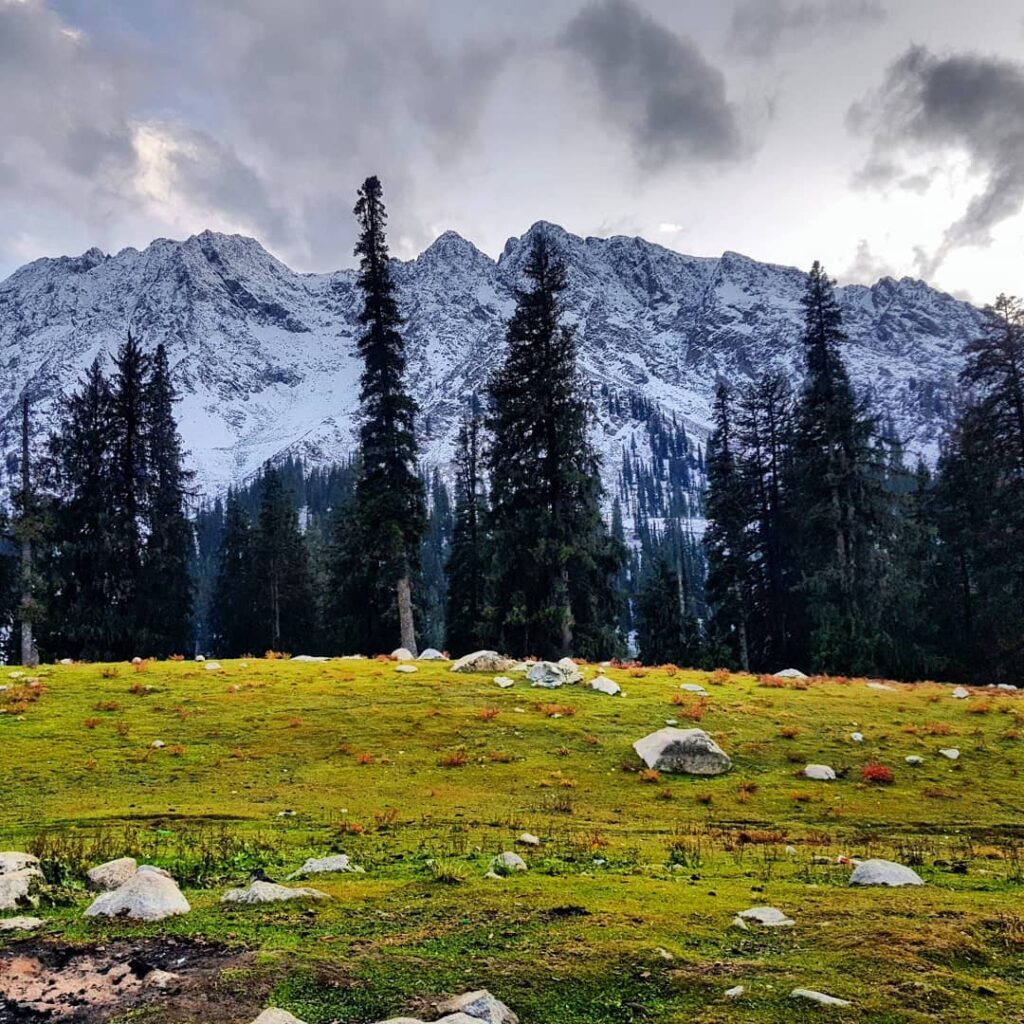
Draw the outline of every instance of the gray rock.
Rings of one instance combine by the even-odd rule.
[[[763,906],[754,907],[737,914],[735,921],[740,927],[746,928],[752,923],[768,928],[793,927],[796,923],[776,908]]]
[[[290,660],[295,662],[310,663],[322,663],[328,661],[328,657],[324,656],[299,655],[291,658]]]
[[[944,757],[953,761],[958,760],[960,756],[960,752],[958,748],[943,748],[938,751]]]
[[[409,661],[414,659],[413,654],[407,648],[399,647],[391,652],[391,658],[400,661]]]
[[[510,874],[516,872],[523,872],[527,871],[527,866],[524,860],[517,854],[510,851],[506,851],[493,858],[491,862],[491,870],[501,874]]]
[[[123,917],[134,920],[156,921],[190,912],[190,906],[174,881],[166,871],[143,864],[133,876],[115,890],[101,894],[85,911],[85,916]]]
[[[818,781],[836,781],[836,773],[830,766],[819,764],[808,764],[805,768],[802,773],[806,778]]]
[[[460,1012],[443,1016],[437,1019],[433,1024],[480,1024],[480,1019]]]
[[[0,919],[0,931],[29,931],[34,930],[42,926],[45,922],[41,918],[26,916],[18,916],[14,917]]]
[[[849,881],[849,885],[898,887],[924,885],[923,880],[912,869],[891,861],[880,859],[870,859],[859,864],[852,873]]]
[[[44,880],[38,859],[32,855],[17,851],[0,852],[0,911],[16,910],[26,906],[34,906],[37,902],[34,892]]]
[[[2,851],[0,855],[0,876],[7,874],[19,872],[29,869],[33,869],[41,873],[38,858],[30,854],[17,851]]]
[[[298,878],[313,874],[343,873],[362,873],[364,869],[352,863],[349,856],[345,854],[338,854],[320,858],[308,858],[301,867],[287,878],[291,879]]]
[[[173,988],[180,980],[180,975],[159,969],[153,969],[147,973],[143,979],[143,983],[146,987],[153,988],[160,990],[167,990]]]
[[[541,661],[531,666],[527,673],[527,678],[534,687],[553,689],[564,685],[582,682],[583,676],[578,667],[569,659],[563,659],[559,662]]]
[[[512,1010],[486,990],[477,990],[446,1000],[438,1005],[437,1012],[445,1016],[463,1014],[474,1020],[487,1022],[487,1024],[518,1024],[518,1017]],[[461,1022],[452,1022],[452,1024],[461,1024]]]
[[[788,668],[777,672],[773,674],[779,678],[807,678],[806,674],[801,671],[794,668]]]
[[[90,869],[87,873],[89,888],[95,891],[104,892],[115,890],[131,878],[137,872],[138,864],[134,858],[124,857],[101,864]]]
[[[736,999],[742,996],[745,991],[745,987],[741,985],[738,985],[725,991],[724,995],[728,999]]]
[[[261,1013],[251,1024],[306,1024],[286,1011],[275,1008],[268,1008]]]
[[[499,675],[494,677],[495,684],[501,688],[509,688],[514,686],[514,681],[512,678],[505,676]]]
[[[222,667],[220,663],[215,661],[206,661],[203,668],[207,671],[221,671]]]
[[[221,903],[234,903],[246,905],[265,904],[300,899],[327,899],[327,894],[315,889],[300,887],[291,888],[271,882],[257,880],[252,882],[248,888],[228,890],[221,899]]]
[[[504,672],[509,670],[514,663],[509,659],[503,657],[494,651],[482,650],[464,656],[456,661],[451,667],[451,671],[463,673],[482,672]]]
[[[529,832],[524,832],[518,837],[517,841],[521,844],[533,847],[537,847],[541,845],[541,841],[539,837]]]
[[[578,682],[582,680],[583,676],[581,671],[571,657],[563,657],[556,663],[567,675],[569,682]]]
[[[706,732],[700,729],[682,729],[666,727],[648,735],[634,744],[634,749],[644,763],[650,768],[671,773],[676,772],[706,776],[720,775],[731,768],[731,760]]]
[[[609,695],[617,695],[621,694],[621,686],[609,678],[602,675],[599,675],[590,682],[590,687],[594,690]]]
[[[417,660],[446,660],[444,654],[436,649],[432,648],[428,648],[420,653]]]
[[[796,999],[813,1002],[818,1004],[839,1007],[847,1007],[851,1005],[849,1001],[845,1000],[813,990],[797,988],[791,991],[791,998]]]
[[[905,763],[912,766],[918,766],[924,762],[924,758],[918,755],[909,755],[905,757]]]
[[[707,692],[705,688],[699,684],[689,683],[682,683],[680,689],[686,692],[701,696],[707,696]]]
[[[418,669],[416,665],[405,663],[404,662],[399,664],[395,668],[395,672],[406,673],[414,673],[418,671]]]
[[[862,733],[858,732],[854,732],[849,736],[852,742],[860,743],[864,741],[864,737]]]
[[[967,699],[970,695],[970,691],[966,688],[962,686],[956,686],[951,692],[951,697],[958,699]]]

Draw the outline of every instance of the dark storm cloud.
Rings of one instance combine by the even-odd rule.
[[[824,31],[846,28],[852,25],[877,24],[886,20],[886,9],[876,0],[826,0],[822,2],[788,3],[784,0],[742,0],[735,9],[731,23],[730,42],[735,49],[752,56],[763,57],[774,52],[789,40],[796,41]]]
[[[879,90],[850,109],[848,121],[852,129],[870,134],[874,147],[860,181],[876,185],[910,181],[921,175],[906,176],[901,158],[922,153],[960,151],[969,157],[971,170],[983,179],[983,187],[969,202],[961,217],[947,227],[940,247],[934,254],[919,252],[919,271],[930,276],[953,249],[964,246],[988,246],[992,240],[992,229],[1024,209],[1024,64],[973,54],[938,56],[920,46],[911,47],[891,65]]]
[[[655,167],[683,158],[704,161],[732,160],[741,155],[743,147],[733,105],[727,100],[725,75],[708,61],[691,39],[676,34],[628,0],[597,0],[584,6],[568,25],[562,37],[562,45],[581,58],[593,73],[608,115],[626,132],[637,149],[640,163]]]

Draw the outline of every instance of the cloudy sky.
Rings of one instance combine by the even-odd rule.
[[[1000,291],[1024,293],[1024,5],[1015,0],[448,0],[0,0],[0,277],[35,257],[144,245],[157,236],[183,237],[206,228],[252,234],[297,270],[326,270],[351,264],[354,189],[369,172],[384,179],[395,255],[410,257],[450,227],[493,255],[537,219],[548,219],[582,235],[639,234],[682,252],[714,256],[729,248],[763,260],[806,266],[817,257],[842,281],[870,281],[885,273],[916,276],[983,303]]]

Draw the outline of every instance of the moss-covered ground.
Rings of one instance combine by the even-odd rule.
[[[1024,1019],[1024,694],[979,688],[965,701],[940,684],[869,686],[865,680],[771,680],[665,669],[606,669],[625,691],[613,698],[580,686],[538,691],[517,674],[514,688],[499,689],[490,675],[453,675],[446,662],[420,663],[416,674],[401,674],[390,662],[337,660],[319,664],[259,659],[222,662],[218,672],[190,662],[44,667],[36,687],[12,677],[0,697],[0,849],[30,849],[42,857],[51,888],[43,910],[48,938],[73,943],[155,934],[203,937],[255,952],[241,976],[225,978],[314,1024],[382,1020],[439,994],[486,986],[516,1009],[525,1024],[830,1020],[856,1022],[1004,1022]],[[125,853],[170,869],[194,908],[187,916],[147,926],[85,920],[84,868]],[[643,773],[630,744],[670,720],[707,729],[734,758],[731,773],[710,779]],[[218,898],[258,866],[278,880],[311,855],[346,852],[366,873],[317,877],[312,883],[333,898],[313,905],[226,909]],[[900,890],[850,888],[842,856],[883,856],[913,865],[928,884]],[[767,903],[796,919],[792,929],[769,932],[730,928],[735,912]],[[528,861],[529,872],[502,880],[484,879],[491,856],[512,848]],[[815,988],[852,1001],[848,1010],[796,1004],[788,996],[793,987]],[[809,761],[830,764],[840,776],[834,783],[811,782],[799,774]],[[892,782],[865,780],[870,764],[890,768]],[[523,830],[541,837],[540,848],[516,845]],[[683,682],[707,686],[705,698],[681,691]],[[746,988],[738,1000],[723,997],[736,984]],[[961,751],[955,762],[938,753],[951,746]]]

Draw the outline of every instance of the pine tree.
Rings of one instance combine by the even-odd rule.
[[[229,656],[257,653],[266,646],[266,631],[258,632],[257,612],[255,540],[251,523],[236,492],[229,491],[225,508],[222,536],[211,604],[212,630],[217,651]]]
[[[359,319],[364,330],[357,343],[363,362],[360,397],[359,471],[354,504],[336,533],[333,546],[337,562],[331,576],[349,589],[340,611],[347,619],[363,622],[362,641],[372,650],[389,650],[397,634],[402,646],[417,652],[411,583],[417,571],[426,516],[423,488],[415,467],[417,451],[414,423],[418,407],[405,388],[406,355],[400,328],[403,322],[395,298],[385,234],[386,216],[379,179],[371,177],[364,182],[354,211],[360,224],[360,235],[355,251],[360,261],[358,283],[365,300]],[[335,626],[336,631],[353,633],[352,626]]]
[[[113,448],[113,397],[98,360],[93,363],[77,391],[64,402],[59,429],[50,439],[53,487],[58,500],[54,515],[54,535],[47,572],[53,593],[47,632],[50,647],[66,656],[99,660],[126,657],[123,618],[128,612],[123,603],[121,545],[113,543],[118,522],[111,500],[114,472],[111,455]]]
[[[446,644],[448,650],[462,654],[486,647],[490,641],[488,622],[488,539],[486,533],[486,498],[482,467],[482,415],[475,396],[459,431],[455,464],[454,523],[451,549],[447,565],[448,622]]]
[[[643,567],[636,602],[638,657],[647,665],[674,664],[688,666],[697,664],[701,661],[702,647],[698,625],[688,606],[685,588],[683,567],[670,558],[671,544],[663,544],[658,546],[648,557]]]
[[[798,563],[809,628],[804,639],[806,663],[814,670],[859,673],[875,670],[878,607],[876,534],[885,504],[880,479],[873,471],[873,423],[854,394],[840,351],[846,339],[833,284],[817,261],[809,274],[803,302],[805,321],[803,340],[807,372],[796,410],[790,486],[792,506],[799,510]]]
[[[749,508],[733,441],[728,387],[719,383],[714,404],[714,430],[708,442],[706,459],[707,473],[706,512],[708,523],[704,538],[708,561],[707,598],[712,610],[713,631],[731,650],[734,661],[745,671],[749,671],[750,663],[747,628],[750,611],[748,580],[749,557],[747,532]]]
[[[566,285],[566,271],[543,232],[537,234],[522,270],[531,287],[518,291],[516,310],[506,329],[506,359],[487,385],[491,404],[486,422],[491,439],[487,459],[491,482],[491,522],[494,557],[494,598],[496,637],[506,649],[543,655],[608,656],[618,642],[614,578],[626,555],[610,538],[600,516],[601,488],[597,457],[587,438],[588,404],[580,398],[574,332],[561,324],[560,295]]]
[[[260,505],[254,540],[255,596],[257,631],[269,648],[275,651],[292,651],[310,643],[315,629],[315,599],[312,591],[307,552],[299,527],[294,500],[277,469],[268,465],[262,473]]]
[[[185,469],[182,445],[173,411],[176,398],[164,346],[160,343],[154,352],[150,377],[145,392],[145,432],[150,490],[147,513],[143,571],[147,581],[140,603],[141,621],[140,634],[145,637],[145,649],[162,656],[186,651],[192,634],[193,584],[190,569],[193,547],[193,527],[186,514],[187,486],[193,474]]]
[[[117,592],[115,603],[120,611],[120,638],[115,648],[127,654],[149,638],[141,635],[143,598],[147,586],[142,557],[151,497],[152,478],[148,447],[148,388],[151,360],[143,351],[137,339],[129,332],[126,342],[119,348],[114,360],[114,372],[111,384],[111,452],[112,474],[109,497],[111,504],[111,531],[109,540],[116,550],[121,569],[115,581]]]
[[[423,537],[421,552],[421,572],[418,588],[417,614],[425,646],[440,648],[444,646],[447,627],[448,605],[445,567],[449,559],[453,527],[453,516],[449,491],[439,471],[435,468],[431,474],[429,491],[430,497],[427,527]]]

